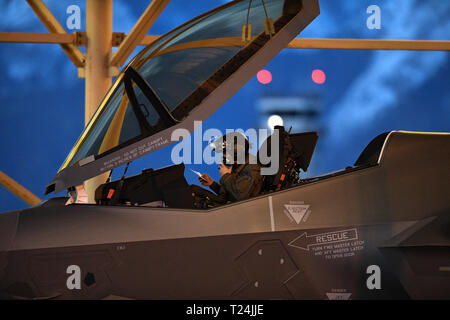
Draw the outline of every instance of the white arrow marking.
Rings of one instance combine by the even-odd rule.
[[[309,235],[305,232],[290,242],[288,245],[294,247],[304,250],[309,251],[310,246],[318,245],[335,243],[345,241],[358,240],[358,234],[356,228],[349,229],[336,231],[319,234]],[[294,243],[300,239],[305,238],[300,241],[304,241],[306,246],[299,246],[303,243],[296,245]],[[315,238],[315,243],[309,243],[308,239]],[[354,235],[350,234],[354,231]]]

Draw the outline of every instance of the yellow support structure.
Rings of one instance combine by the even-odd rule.
[[[47,29],[52,33],[61,34],[67,34],[64,29],[44,3],[42,0],[27,0],[28,3],[33,10]],[[60,44],[64,51],[75,65],[77,67],[82,67],[84,64],[84,55],[74,44]]]
[[[332,39],[296,38],[290,42],[286,48],[301,49],[332,49],[355,50],[404,50],[427,51],[450,51],[450,41],[430,40],[395,40],[373,39]],[[69,44],[75,44],[77,41],[77,35],[82,36],[87,34],[84,32],[77,32],[73,34],[41,33],[1,32],[0,32],[0,42],[21,43],[40,43]],[[218,38],[216,39],[208,39],[202,40],[206,45],[213,44],[219,46],[242,46],[242,38]],[[144,35],[141,39],[138,45],[147,45],[161,37],[158,35]],[[84,38],[80,38],[78,46],[85,46]],[[112,46],[118,46],[117,42],[113,41]],[[127,35],[120,33],[126,40]],[[118,33],[113,33],[113,37],[119,35]],[[120,45],[124,42],[123,40]]]
[[[21,43],[41,43],[64,44],[72,44],[74,41],[74,36],[71,34],[42,33],[32,33],[10,32],[0,32],[0,42]]]
[[[119,67],[123,65],[126,60],[136,47],[137,45],[141,44],[141,42],[150,28],[162,12],[165,7],[168,4],[169,0],[153,0],[141,16],[130,32],[125,38],[118,48],[116,52],[112,55],[111,62],[111,66]]]
[[[42,200],[36,196],[24,187],[11,178],[7,175],[1,171],[0,172],[0,184],[6,189],[12,193],[31,206],[36,205],[42,202]]]
[[[450,51],[450,41],[415,40],[389,40],[367,39],[324,39],[302,38],[296,38],[288,44],[287,48],[306,49],[336,49],[359,50],[401,50],[446,51]]]
[[[321,39],[313,38],[295,38],[290,42],[286,48],[299,49],[333,49],[356,50],[405,50],[428,51],[450,51],[450,41],[418,40],[400,40],[356,39],[329,39],[325,38]],[[242,46],[242,38],[221,38],[200,40],[203,42],[203,47],[212,46]],[[161,37],[157,35],[147,35],[141,40],[141,45],[147,45]],[[190,43],[184,43],[184,47],[188,47]],[[200,46],[192,46],[195,47],[202,47]],[[198,43],[191,43],[194,45]]]
[[[87,39],[86,52],[86,61],[84,69],[85,85],[85,124],[86,126],[111,85],[112,78],[109,70],[110,66],[109,62],[112,49],[112,16],[113,4],[112,0],[86,0],[86,35]],[[84,185],[88,198],[89,203],[95,203],[94,199],[96,187],[105,182],[109,173],[107,172],[86,181]]]

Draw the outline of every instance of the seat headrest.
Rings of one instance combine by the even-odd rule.
[[[311,160],[316,144],[318,137],[317,132],[310,132],[290,134],[286,132],[283,126],[276,126],[274,130],[279,130],[278,140],[279,148],[279,159],[281,160],[284,152],[288,152],[289,157],[293,158],[299,165],[302,170],[306,172]],[[267,150],[268,156],[271,157],[271,145],[274,135],[270,135],[264,142],[258,152],[258,161],[261,163],[260,158],[260,154],[261,150]],[[270,163],[265,165],[261,164],[261,166],[265,167],[270,165]],[[290,150],[286,150],[287,147]]]

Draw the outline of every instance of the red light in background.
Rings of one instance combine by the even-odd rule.
[[[326,76],[324,72],[322,70],[318,69],[317,69],[312,72],[312,79],[315,83],[319,84],[323,84],[326,80]]]
[[[257,74],[257,80],[262,84],[267,84],[271,82],[272,80],[272,75],[270,71],[263,69],[264,70],[260,70]]]

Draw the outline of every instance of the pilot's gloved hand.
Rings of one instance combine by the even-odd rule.
[[[200,177],[199,178],[199,182],[204,186],[208,186],[212,185],[214,181],[210,176],[205,173]]]

